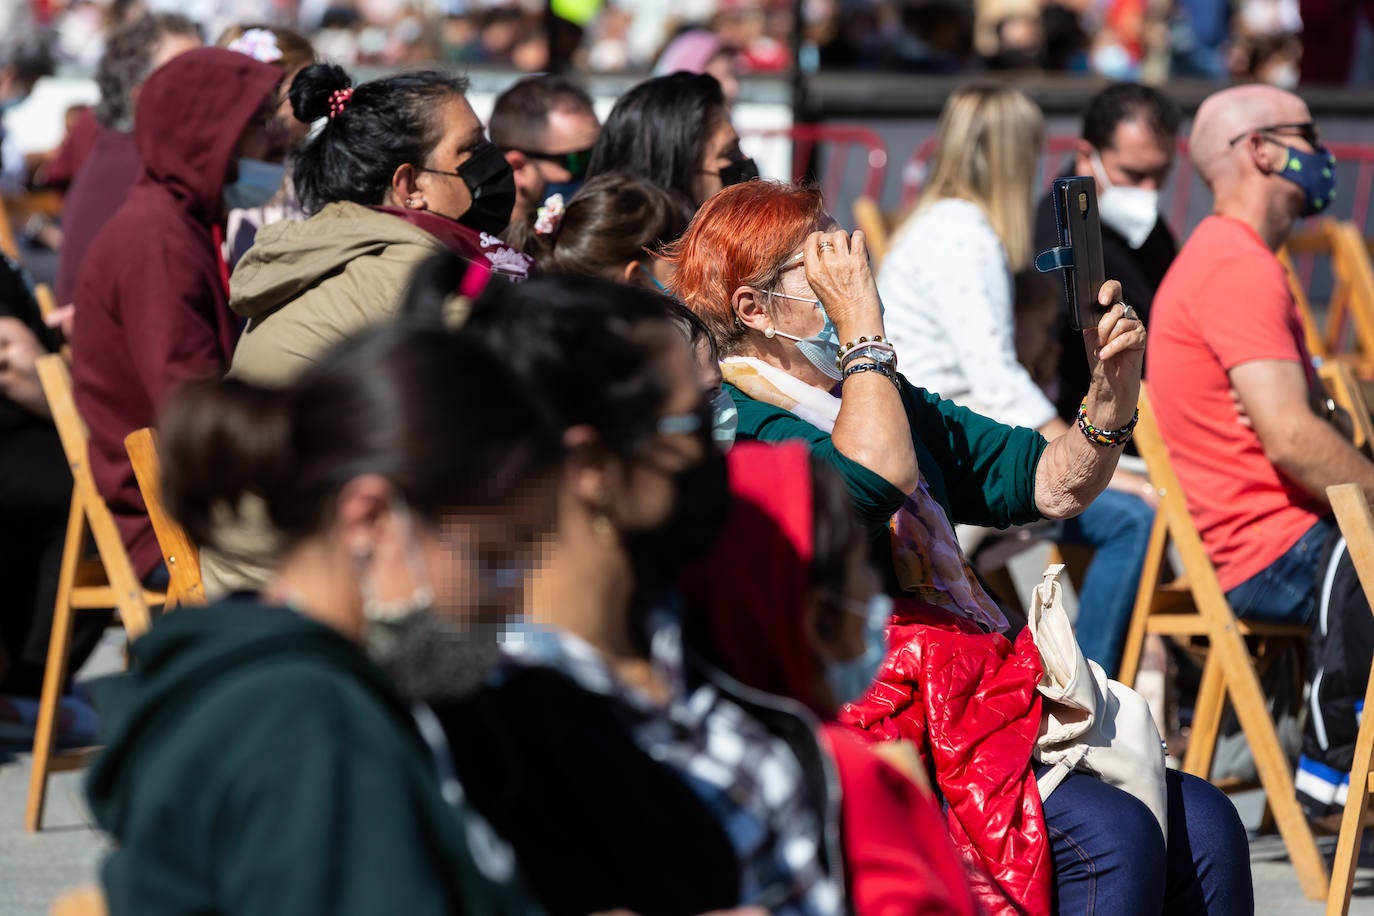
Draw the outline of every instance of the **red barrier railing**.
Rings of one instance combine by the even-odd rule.
[[[1338,191],[1335,206],[1328,215],[1353,222],[1370,235],[1371,196],[1374,192],[1374,144],[1364,143],[1330,142],[1327,146],[1337,158]],[[1163,192],[1161,209],[1172,227],[1182,236],[1189,228],[1190,210],[1196,216],[1204,215],[1210,208],[1196,205],[1201,201],[1210,201],[1210,192],[1189,162],[1187,141],[1181,138],[1177,143],[1177,155],[1173,173]],[[920,145],[902,168],[901,208],[905,209],[913,203],[920,191],[936,140],[932,137]],[[1042,167],[1043,181],[1046,187],[1063,166],[1063,158],[1075,150],[1077,137],[1065,135],[1048,136]]]
[[[814,153],[819,153],[823,173],[816,176],[827,199],[837,199],[854,154],[861,156],[855,161],[864,168],[863,194],[876,200],[881,197],[888,161],[888,153],[885,142],[877,132],[866,127],[819,124],[797,124],[790,127],[740,131],[743,137],[788,140],[792,143],[792,179],[797,182],[804,178]]]

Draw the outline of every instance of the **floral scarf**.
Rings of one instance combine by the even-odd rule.
[[[969,619],[990,630],[1003,633],[1009,627],[1006,618],[978,581],[960,548],[949,518],[929,490],[923,474],[917,488],[888,522],[894,570],[903,589],[919,599]],[[756,358],[732,356],[721,363],[724,379],[751,398],[788,411],[826,433],[832,433],[841,403],[840,398],[806,383]]]

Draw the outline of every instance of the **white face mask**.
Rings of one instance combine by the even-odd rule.
[[[1121,235],[1132,249],[1139,249],[1151,233],[1159,218],[1158,203],[1159,191],[1142,188],[1115,185],[1110,182],[1098,154],[1094,151],[1092,158],[1094,172],[1103,189],[1099,197],[1099,209],[1101,221]]]

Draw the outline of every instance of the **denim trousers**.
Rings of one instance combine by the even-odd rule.
[[[1155,513],[1144,500],[1131,494],[1107,489],[1083,513],[1064,522],[1061,539],[1064,543],[1095,548],[1095,553],[1086,573],[1079,596],[1079,610],[1075,630],[1077,640],[1086,658],[1096,661],[1110,677],[1115,677],[1119,666],[1147,550]]]
[[[1087,774],[1071,773],[1043,802],[1050,841],[1055,883],[1054,912],[1063,916],[1146,916],[1204,914],[1210,916],[1253,915],[1254,901],[1247,834],[1234,807],[1224,794],[1201,779],[1171,770],[1166,772],[1168,795],[1168,850],[1153,814],[1140,800]]]
[[[1229,591],[1226,596],[1236,616],[1247,619],[1272,622],[1307,623],[1316,604],[1318,572],[1325,548],[1334,530],[1334,524],[1328,517],[1317,521],[1294,545],[1262,571]]]

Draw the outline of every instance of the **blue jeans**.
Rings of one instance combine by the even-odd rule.
[[[1116,677],[1140,579],[1154,517],[1154,511],[1139,497],[1109,489],[1100,494],[1083,513],[1064,522],[1061,539],[1064,543],[1095,548],[1095,554],[1085,576],[1079,599],[1079,610],[1075,632],[1084,656],[1100,664],[1109,677]]]
[[[1229,591],[1226,596],[1235,614],[1245,619],[1274,622],[1307,623],[1316,602],[1319,569],[1325,547],[1335,527],[1329,517],[1316,522],[1292,547],[1262,571]]]
[[[1166,772],[1169,834],[1167,846],[1151,811],[1134,797],[1087,774],[1071,773],[1044,802],[1055,880],[1054,912],[1067,916],[1109,916],[1203,914],[1210,916],[1253,915],[1254,903],[1247,834],[1233,805],[1220,791],[1201,779],[1171,770]]]

